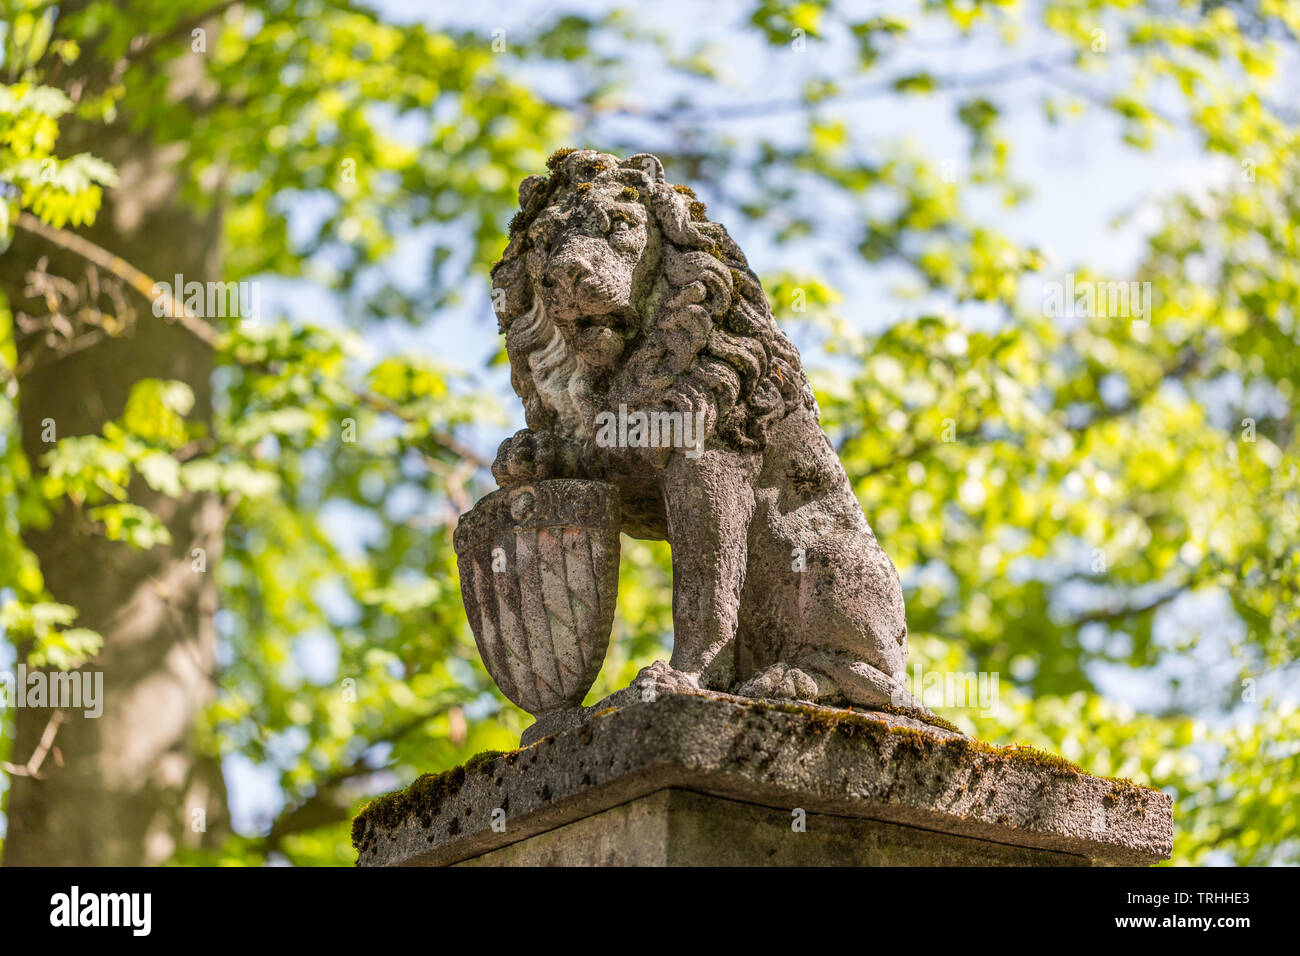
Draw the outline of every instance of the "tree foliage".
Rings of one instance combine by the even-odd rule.
[[[170,496],[188,488],[219,492],[229,515],[220,579],[220,693],[194,746],[274,772],[285,804],[265,829],[186,862],[351,863],[345,823],[368,795],[516,741],[528,718],[503,700],[481,669],[461,606],[449,531],[456,516],[491,485],[482,456],[509,413],[448,357],[360,349],[369,331],[486,299],[486,270],[502,249],[518,183],[560,145],[660,154],[673,181],[691,184],[747,250],[760,237],[778,251],[763,262],[821,261],[822,271],[769,269],[764,281],[778,317],[800,326],[826,424],[879,537],[904,575],[915,664],[929,672],[993,671],[1003,682],[997,709],[943,711],[971,732],[1059,751],[1093,772],[1156,784],[1175,795],[1176,862],[1300,863],[1300,719],[1293,688],[1300,622],[1300,450],[1297,446],[1300,180],[1298,115],[1282,94],[1294,80],[1300,5],[1292,1],[1135,3],[1126,0],[898,3],[882,16],[825,0],[734,3],[728,32],[697,23],[670,37],[621,9],[597,18],[562,12],[499,31],[407,23],[344,0],[201,2],[5,0],[0,108],[0,245],[14,228],[71,230],[91,220],[117,175],[104,161],[61,148],[61,120],[113,125],[126,115],[156,143],[183,151],[191,174],[176,186],[196,209],[221,208],[227,280],[287,277],[335,295],[344,323],[280,316],[197,327],[218,355],[214,426],[197,425],[185,386],[146,378],[104,434],[60,437],[35,476],[18,445],[12,400],[22,386],[11,312],[0,312],[0,629],[34,661],[69,667],[95,653],[95,635],[75,627],[75,609],[51,602],[19,533],[60,508],[77,509],[84,533],[149,549],[167,532],[125,493],[132,478]],[[1225,170],[1212,189],[1167,196],[1131,274],[1105,277],[1077,264],[1077,281],[1150,283],[1150,312],[1141,321],[1103,309],[1064,319],[1032,299],[1049,252],[1000,229],[997,211],[1029,202],[1009,125],[1026,110],[1060,126],[1099,116],[1114,124],[1116,148],[1144,152],[1178,136]],[[593,699],[623,684],[671,642],[670,577],[664,547],[625,540],[618,623]],[[877,136],[862,118],[873,100],[947,113],[965,141],[962,156],[932,156],[914,142]],[[798,56],[800,86],[764,99],[736,98],[715,48],[734,40],[787,67]],[[887,329],[861,333],[880,307],[843,296],[837,277],[872,267],[899,278]],[[1190,626],[1172,612],[1218,598],[1232,611],[1221,622]],[[1137,705],[1107,696],[1106,676],[1122,671],[1145,688]],[[962,50],[998,50],[994,67],[956,70]],[[973,302],[997,317],[979,330],[961,318]],[[424,250],[419,275],[405,273],[404,246]],[[340,519],[366,530],[361,544],[337,533]],[[303,667],[305,648],[331,665]]]

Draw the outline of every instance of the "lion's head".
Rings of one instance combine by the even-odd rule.
[[[511,240],[501,260],[493,267],[494,303],[511,362],[513,386],[524,401],[527,422],[535,430],[559,430],[581,440],[590,439],[596,411],[625,403],[629,409],[665,408],[704,413],[708,430],[736,449],[753,450],[764,446],[767,427],[798,407],[816,408],[795,347],[776,324],[758,280],[721,224],[710,222],[690,188],[666,184],[661,161],[646,153],[622,159],[592,150],[561,150],[549,159],[550,177],[530,176],[519,187],[521,210],[511,224]]]

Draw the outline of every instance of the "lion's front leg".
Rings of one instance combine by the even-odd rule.
[[[733,681],[735,666],[734,643],[737,629],[740,598],[747,562],[747,531],[754,509],[753,482],[758,470],[757,458],[715,449],[695,458],[676,452],[669,461],[665,476],[665,499],[673,568],[674,646],[670,662],[673,669],[693,678],[701,685],[724,690]]]
[[[553,478],[581,478],[598,477],[586,465],[581,444],[552,432],[523,429],[501,443],[491,469],[494,477],[502,489]]]

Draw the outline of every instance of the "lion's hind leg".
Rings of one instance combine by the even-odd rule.
[[[790,700],[802,700],[814,702],[827,700],[836,696],[835,686],[829,677],[813,669],[807,670],[792,664],[780,662],[768,666],[742,684],[735,692],[744,697]]]
[[[867,662],[857,660],[847,653],[831,649],[808,649],[792,661],[773,663],[741,685],[735,693],[746,697],[805,701],[830,705],[847,705],[868,708],[898,707],[928,712],[924,706],[898,681]]]
[[[870,708],[897,707],[928,712],[921,702],[912,695],[900,681],[867,662],[856,659],[851,655],[834,649],[810,649],[799,656],[797,666],[825,675],[826,680],[835,686],[842,699],[850,705]]]

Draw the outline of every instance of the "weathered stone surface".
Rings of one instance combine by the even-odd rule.
[[[721,223],[710,222],[689,188],[666,183],[661,161],[645,153],[624,159],[592,150],[563,150],[550,159],[551,176],[525,179],[508,247],[493,270],[494,302],[528,427],[501,444],[492,471],[503,490],[511,491],[558,478],[604,483],[619,493],[618,529],[634,537],[669,541],[672,550],[674,643],[670,664],[689,685],[759,698],[805,699],[834,704],[921,707],[904,686],[908,640],[902,590],[896,569],[878,542],[826,434],[797,349],[777,324],[757,278]],[[575,702],[568,686],[554,687],[566,667],[583,676],[587,662],[565,658],[570,643],[561,639],[553,653],[538,636],[566,606],[562,585],[554,587],[543,615],[513,622],[535,639],[503,644],[528,650],[488,660],[505,693],[536,716]],[[467,610],[484,653],[503,645],[499,623],[482,612],[496,604],[480,591],[485,579],[480,558],[468,571]],[[520,562],[533,562],[537,544],[527,542],[516,552]],[[501,606],[511,612],[512,591]]]
[[[1032,852],[1032,861],[1141,865],[1168,858],[1172,848],[1171,801],[1162,792],[1084,774],[1061,758],[1024,748],[997,748],[908,716],[756,701],[715,694],[668,694],[609,710],[515,752],[482,755],[463,766],[371,803],[353,826],[359,865],[444,865],[483,857],[482,862],[689,863],[708,853],[712,832],[733,811],[737,848],[726,862],[934,863],[978,855],[987,864],[1029,862],[1006,847]],[[809,831],[818,825],[860,845],[851,853],[832,849],[835,841],[813,838],[805,845],[778,839],[773,819],[788,823],[795,808],[809,814]],[[776,817],[726,804],[698,804],[685,797],[646,798],[667,791],[683,791],[779,812]]]
[[[804,816],[800,831],[793,828],[792,812],[676,789],[665,789],[541,834],[497,849],[454,865],[463,866],[957,866],[1084,866],[1088,859],[1072,854],[1020,847],[867,819],[814,813]]]

